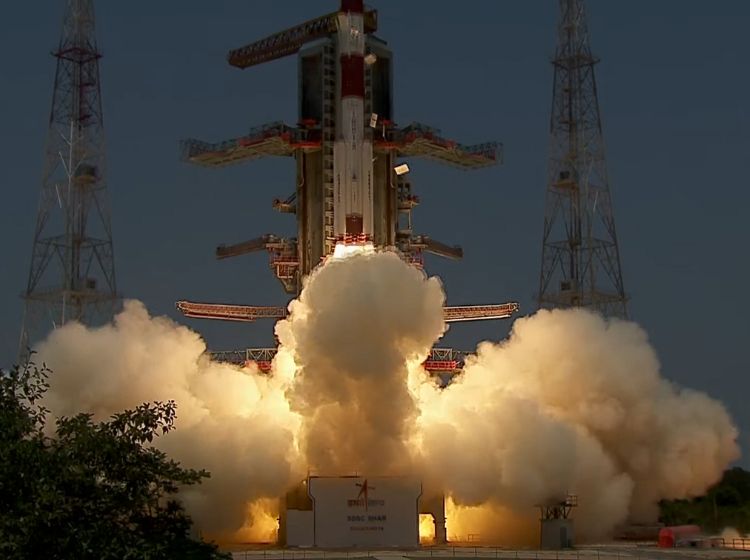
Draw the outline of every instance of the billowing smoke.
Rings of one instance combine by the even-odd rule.
[[[173,399],[178,404],[176,430],[157,439],[156,445],[188,467],[208,469],[213,475],[199,486],[191,488],[184,497],[187,507],[203,531],[219,537],[235,532],[243,526],[247,511],[247,502],[281,495],[291,483],[303,476],[304,471],[298,463],[294,437],[298,421],[283,397],[288,379],[282,375],[271,377],[226,364],[211,362],[205,354],[205,343],[196,333],[163,317],[150,317],[142,303],[128,300],[112,325],[91,329],[72,323],[55,331],[39,346],[36,361],[44,362],[53,370],[46,404],[55,416],[87,411],[101,420],[116,412],[148,401]]]
[[[350,474],[356,471],[383,474],[403,473],[410,468],[410,447],[417,410],[406,383],[409,361],[424,359],[433,343],[443,332],[442,306],[445,298],[438,278],[427,279],[421,271],[407,265],[394,253],[361,253],[342,259],[335,259],[312,274],[299,299],[292,306],[290,319],[279,324],[277,331],[281,344],[293,348],[299,370],[290,394],[291,407],[302,417],[301,441],[306,460],[312,471],[321,474]]]
[[[622,521],[654,519],[656,501],[702,494],[737,456],[736,430],[723,406],[702,393],[678,388],[660,376],[658,361],[643,330],[634,323],[605,319],[583,310],[543,311],[516,321],[508,341],[482,344],[453,383],[441,390],[419,365],[445,329],[442,319],[443,292],[439,281],[403,263],[395,254],[370,252],[330,261],[310,276],[301,295],[290,307],[292,315],[275,328],[281,344],[271,376],[208,361],[200,336],[164,318],[150,318],[141,304],[130,302],[111,326],[93,330],[72,324],[58,330],[39,348],[40,357],[54,370],[48,406],[58,415],[90,410],[100,418],[144,401],[174,399],[178,404],[178,429],[157,443],[188,466],[210,469],[212,478],[184,498],[203,530],[232,533],[251,517],[268,520],[273,500],[310,471],[319,474],[391,474],[418,472],[427,488],[449,495],[448,533],[460,537],[473,533],[505,543],[531,539],[538,527],[535,506],[577,494],[576,535],[601,538]]]
[[[508,341],[500,344],[482,343],[476,356],[468,361],[462,375],[443,391],[422,384],[419,395],[421,415],[419,423],[426,469],[432,468],[458,505],[510,508],[521,516],[528,516],[533,505],[564,499],[568,493],[577,495],[580,505],[576,512],[578,534],[592,538],[604,536],[624,520],[654,520],[658,499],[699,495],[720,478],[725,467],[738,456],[735,429],[723,405],[701,393],[680,389],[659,376],[659,363],[644,331],[634,323],[603,318],[585,310],[543,311],[516,321]]]

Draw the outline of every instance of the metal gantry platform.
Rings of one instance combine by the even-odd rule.
[[[210,352],[212,359],[241,366],[248,366],[255,365],[261,373],[269,373],[272,368],[272,363],[278,349],[274,347],[267,348],[249,348],[225,351]],[[447,375],[451,376],[456,375],[462,371],[468,352],[461,351],[451,348],[433,348],[427,358],[423,363],[423,367],[430,373],[437,376]]]

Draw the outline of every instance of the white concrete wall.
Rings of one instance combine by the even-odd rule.
[[[307,510],[287,510],[286,515],[286,542],[287,546],[304,547],[310,547],[314,546],[314,518],[313,511]]]
[[[417,479],[401,477],[311,477],[308,484],[309,494],[313,501],[315,533],[315,546],[328,548],[343,547],[415,547],[419,545],[418,524],[418,500],[421,493],[421,483]],[[363,485],[367,486],[366,501]]]

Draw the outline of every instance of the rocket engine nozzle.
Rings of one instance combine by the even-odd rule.
[[[356,214],[347,214],[345,220],[346,234],[353,235],[359,235],[363,233],[363,219],[361,214]]]
[[[363,222],[363,218],[361,214],[351,213],[353,214],[347,214],[345,219],[346,227],[346,231],[344,234],[337,236],[337,242],[346,245],[359,245],[372,243],[372,235],[364,233]]]

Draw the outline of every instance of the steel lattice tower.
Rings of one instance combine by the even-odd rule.
[[[558,30],[558,44],[554,58],[554,84],[550,126],[551,140],[548,182],[546,197],[541,270],[538,301],[540,307],[589,307],[607,316],[626,317],[627,311],[611,197],[607,177],[605,154],[594,69],[598,59],[592,55],[583,0],[560,0],[561,15]]]
[[[43,172],[42,187],[27,287],[23,295],[26,304],[21,337],[21,353],[41,338],[50,330],[75,319],[91,326],[110,320],[118,304],[114,268],[111,222],[105,177],[105,150],[98,61],[101,57],[96,45],[93,0],[68,0],[59,47],[53,54],[57,61],[55,80]]]

